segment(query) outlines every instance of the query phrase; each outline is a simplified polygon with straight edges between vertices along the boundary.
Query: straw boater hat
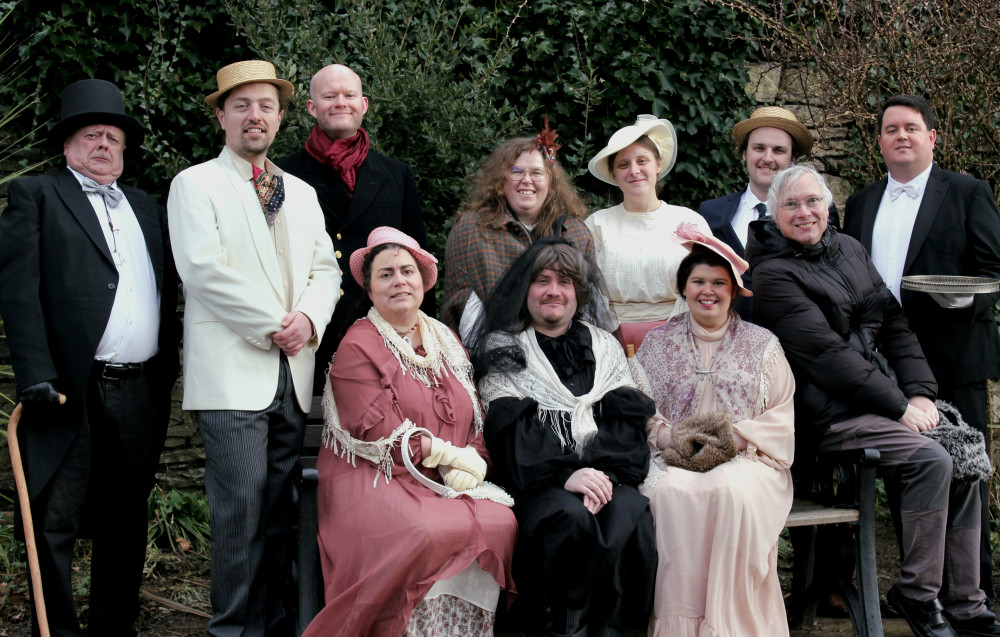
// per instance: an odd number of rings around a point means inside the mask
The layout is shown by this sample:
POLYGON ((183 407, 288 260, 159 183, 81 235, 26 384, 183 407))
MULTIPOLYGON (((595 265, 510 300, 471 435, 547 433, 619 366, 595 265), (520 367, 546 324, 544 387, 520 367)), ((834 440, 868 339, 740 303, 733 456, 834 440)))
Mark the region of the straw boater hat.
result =
POLYGON ((749 118, 736 124, 733 129, 733 133, 737 146, 742 148, 746 137, 755 129, 763 127, 771 127, 780 129, 788 133, 796 143, 798 155, 807 155, 813 147, 813 139, 807 128, 799 122, 792 112, 780 107, 769 106, 756 109, 749 118))
POLYGON ((748 297, 753 296, 752 292, 744 287, 742 276, 750 265, 742 258, 727 244, 713 236, 706 235, 699 230, 695 224, 688 222, 680 223, 675 231, 673 239, 690 251, 697 245, 716 253, 728 262, 730 269, 733 274, 733 280, 738 288, 738 294, 748 297))
POLYGON ((669 120, 656 118, 654 115, 644 114, 639 116, 634 124, 620 129, 612 135, 606 147, 599 152, 591 159, 588 165, 590 173, 604 182, 615 185, 609 169, 607 158, 624 149, 636 141, 645 134, 657 145, 662 163, 662 168, 657 176, 657 180, 662 179, 675 165, 677 153, 676 134, 674 128, 669 120))
POLYGON ((294 85, 289 81, 277 78, 274 65, 270 62, 259 60, 249 60, 232 63, 224 67, 217 72, 217 80, 218 90, 207 96, 204 100, 209 106, 216 107, 219 97, 231 90, 245 84, 263 82, 275 85, 278 89, 282 98, 286 100, 290 98, 294 92, 294 85))
POLYGON ((136 148, 143 142, 144 132, 138 120, 125 113, 121 92, 115 85, 108 81, 97 79, 86 79, 72 83, 64 88, 61 97, 61 120, 49 131, 49 140, 54 144, 60 145, 71 135, 84 126, 99 124, 116 126, 125 132, 127 145, 136 148))
POLYGON ((401 231, 391 227, 383 226, 373 229, 368 237, 367 246, 354 251, 350 258, 350 269, 355 280, 362 288, 366 288, 362 271, 362 266, 364 259, 373 248, 388 243, 403 245, 413 256, 422 277, 425 293, 434 287, 437 279, 437 259, 432 255, 420 247, 416 240, 401 231))

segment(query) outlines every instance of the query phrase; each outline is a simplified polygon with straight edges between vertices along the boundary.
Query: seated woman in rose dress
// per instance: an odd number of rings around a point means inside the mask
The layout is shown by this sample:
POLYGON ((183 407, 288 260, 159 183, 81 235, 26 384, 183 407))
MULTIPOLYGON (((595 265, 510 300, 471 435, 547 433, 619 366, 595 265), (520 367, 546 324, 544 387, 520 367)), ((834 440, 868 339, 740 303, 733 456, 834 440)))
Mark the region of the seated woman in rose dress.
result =
POLYGON ((385 226, 371 232, 367 247, 352 253, 350 271, 372 300, 372 308, 347 331, 334 359, 324 394, 325 444, 318 457, 318 534, 327 603, 305 632, 306 637, 491 636, 500 590, 513 591, 511 562, 517 530, 515 517, 507 505, 464 495, 481 484, 490 461, 482 441, 483 417, 466 352, 450 329, 419 311, 424 294, 433 288, 437 276, 436 259, 403 232, 385 226))

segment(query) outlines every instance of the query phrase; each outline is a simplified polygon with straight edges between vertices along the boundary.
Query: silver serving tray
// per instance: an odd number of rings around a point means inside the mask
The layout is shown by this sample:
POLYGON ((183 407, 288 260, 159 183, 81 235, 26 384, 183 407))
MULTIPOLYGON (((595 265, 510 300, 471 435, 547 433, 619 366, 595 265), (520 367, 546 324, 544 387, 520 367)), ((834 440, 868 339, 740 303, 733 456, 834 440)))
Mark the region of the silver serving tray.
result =
POLYGON ((923 275, 912 275, 902 277, 901 288, 909 290, 924 292, 963 294, 992 293, 1000 291, 1000 280, 982 277, 923 275))

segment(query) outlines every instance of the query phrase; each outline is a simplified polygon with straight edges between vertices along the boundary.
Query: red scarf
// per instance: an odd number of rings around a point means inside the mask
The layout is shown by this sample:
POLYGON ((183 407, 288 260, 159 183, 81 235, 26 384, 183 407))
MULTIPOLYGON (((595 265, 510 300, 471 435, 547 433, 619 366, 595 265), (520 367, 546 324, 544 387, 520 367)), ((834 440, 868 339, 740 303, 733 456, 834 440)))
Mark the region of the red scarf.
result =
POLYGON ((358 133, 352 137, 347 139, 331 140, 318 126, 314 126, 305 144, 305 151, 318 161, 329 167, 336 172, 352 195, 356 185, 356 172, 367 156, 370 144, 368 134, 363 128, 359 128, 358 133))

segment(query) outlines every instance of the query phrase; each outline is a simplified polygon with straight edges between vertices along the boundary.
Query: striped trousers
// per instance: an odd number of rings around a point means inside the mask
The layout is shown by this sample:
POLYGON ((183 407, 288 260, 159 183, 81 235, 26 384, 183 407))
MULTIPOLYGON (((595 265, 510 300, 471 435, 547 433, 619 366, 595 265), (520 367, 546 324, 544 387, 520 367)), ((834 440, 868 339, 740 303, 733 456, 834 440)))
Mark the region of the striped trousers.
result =
POLYGON ((291 521, 291 477, 302 446, 306 415, 298 406, 287 361, 282 355, 277 391, 271 404, 263 411, 205 410, 194 412, 203 439, 206 459, 205 482, 211 514, 211 601, 214 614, 208 624, 208 634, 217 637, 276 636, 290 634, 290 623, 285 613, 282 595, 287 589, 289 540, 291 521))

